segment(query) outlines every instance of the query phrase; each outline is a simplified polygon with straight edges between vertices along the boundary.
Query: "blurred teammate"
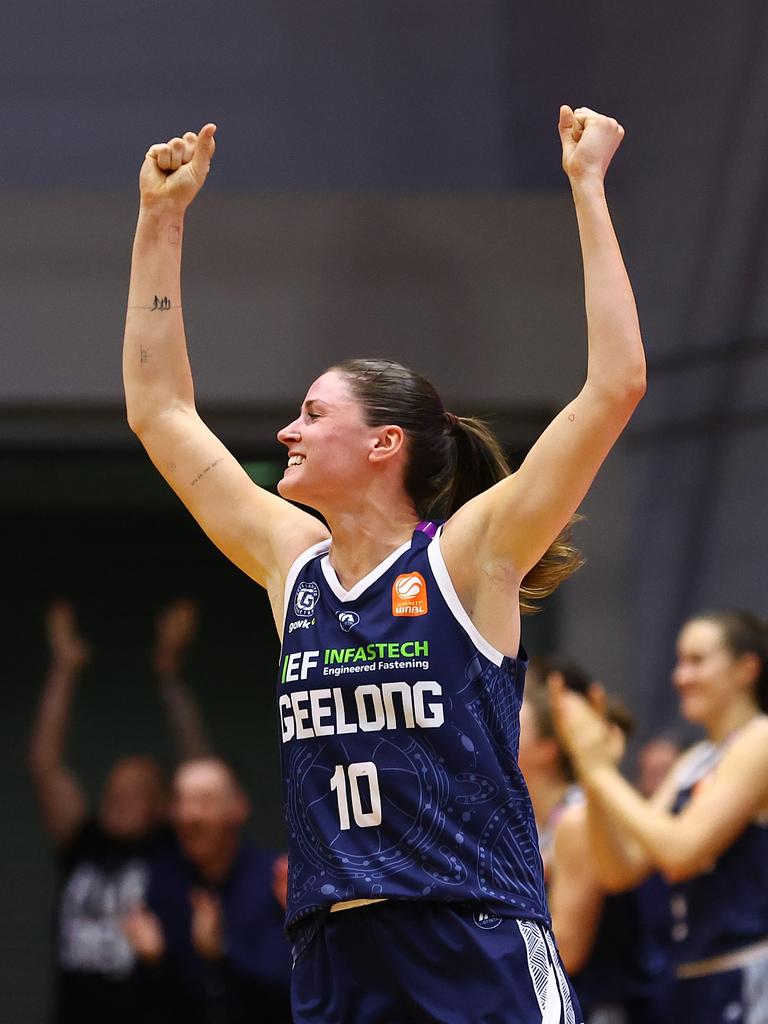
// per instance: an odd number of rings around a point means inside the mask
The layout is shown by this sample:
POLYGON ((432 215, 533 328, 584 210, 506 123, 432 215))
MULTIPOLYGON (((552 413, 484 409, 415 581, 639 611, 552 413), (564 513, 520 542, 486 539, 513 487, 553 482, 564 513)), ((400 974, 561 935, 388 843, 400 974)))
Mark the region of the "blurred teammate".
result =
POLYGON ((683 717, 706 730, 707 739, 683 754, 649 802, 625 781, 614 766, 605 722, 582 698, 555 685, 553 696, 560 732, 572 756, 589 801, 596 865, 607 886, 629 888, 657 868, 671 881, 672 944, 676 975, 671 1010, 673 1019, 715 1024, 733 1020, 755 1024, 768 1014, 768 820, 768 635, 764 622, 747 611, 729 610, 699 614, 685 624, 679 635, 673 681, 679 693, 683 717))
POLYGON ((205 1024, 212 1020, 220 1024, 287 1024, 290 1020, 289 993, 291 960, 290 947, 283 928, 286 899, 286 858, 257 848, 243 838, 242 830, 249 813, 249 802, 231 767, 216 757, 186 762, 177 770, 173 782, 172 819, 180 846, 152 863, 145 907, 137 909, 124 921, 124 929, 139 956, 162 977, 163 1019, 169 1024, 205 1024))
MULTIPOLYGON (((126 756, 115 762, 104 784, 96 813, 91 812, 83 789, 66 760, 66 744, 71 708, 80 675, 90 658, 90 648, 78 631, 73 607, 64 601, 52 605, 45 616, 51 659, 30 742, 29 765, 38 798, 42 821, 56 849, 60 876, 55 919, 54 946, 56 977, 53 1017, 56 1024, 80 1024, 107 1019, 112 1024, 130 1023, 147 1016, 147 978, 135 971, 135 956, 121 929, 121 917, 143 899, 148 875, 147 862, 171 839, 167 824, 167 786, 160 766, 150 756, 126 756)), ((195 631, 195 611, 189 602, 176 602, 158 618, 153 661, 180 749, 199 756, 207 747, 197 711, 180 681, 183 657, 195 631)))
MULTIPOLYGON (((576 692, 585 694, 595 688, 583 671, 562 658, 534 658, 521 713, 520 766, 527 781, 536 815, 554 934, 566 969, 570 973, 587 1024, 660 1024, 658 1010, 667 988, 668 961, 665 930, 656 923, 660 902, 662 917, 668 896, 658 892, 656 882, 622 894, 611 894, 602 884, 594 866, 584 795, 576 783, 572 765, 556 736, 549 706, 547 680, 555 676, 576 692)), ((632 724, 625 709, 613 701, 608 714, 614 725, 614 742, 620 750, 632 724)))
POLYGON ((644 391, 644 359, 634 301, 604 198, 604 174, 624 134, 617 122, 587 109, 561 108, 559 124, 565 170, 571 182, 584 258, 590 365, 585 386, 538 440, 516 474, 511 474, 495 440, 480 422, 450 414, 426 379, 388 360, 351 360, 333 367, 311 385, 298 417, 277 435, 289 451, 279 497, 258 488, 196 414, 181 311, 180 266, 184 212, 204 182, 214 150, 214 125, 150 148, 140 174, 141 207, 134 249, 124 354, 128 419, 160 471, 221 550, 267 590, 283 645, 277 691, 290 856, 287 920, 295 941, 292 999, 294 1021, 493 1021, 572 1020, 576 1010, 551 937, 532 811, 516 761, 519 711, 526 662, 520 647, 520 608, 551 592, 580 562, 562 534, 644 391), (320 511, 327 526, 289 502, 320 511))

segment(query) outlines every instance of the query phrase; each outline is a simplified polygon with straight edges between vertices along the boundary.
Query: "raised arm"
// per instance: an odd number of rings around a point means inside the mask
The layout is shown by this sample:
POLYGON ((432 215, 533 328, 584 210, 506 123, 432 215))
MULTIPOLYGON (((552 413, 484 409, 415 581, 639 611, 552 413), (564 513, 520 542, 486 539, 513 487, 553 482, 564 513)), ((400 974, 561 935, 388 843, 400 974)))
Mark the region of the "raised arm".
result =
POLYGON ((215 125, 206 124, 197 135, 191 132, 149 149, 140 173, 141 205, 134 244, 123 357, 123 368, 129 424, 144 445, 152 461, 215 544, 239 567, 268 589, 277 620, 281 618, 283 576, 298 553, 326 535, 316 519, 254 484, 225 446, 203 423, 196 411, 181 308, 181 257, 185 212, 206 179, 215 147, 215 125))
MULTIPOLYGON (((625 426, 645 390, 645 362, 634 298, 606 203, 603 177, 625 133, 615 120, 581 107, 574 111, 564 105, 559 120, 564 169, 569 178, 575 206, 583 260, 588 340, 587 380, 576 398, 562 410, 539 438, 517 472, 469 502, 447 523, 442 550, 463 599, 488 621, 474 621, 482 631, 495 632, 494 615, 483 611, 483 593, 472 589, 477 578, 482 592, 486 580, 503 576, 512 591, 560 533, 582 501, 598 469, 625 426)), ((498 617, 501 622, 509 612, 505 606, 498 617)), ((499 608, 498 592, 490 603, 499 608)))
POLYGON ((65 762, 65 745, 70 723, 71 706, 80 674, 90 657, 88 646, 78 632, 73 606, 66 602, 57 602, 48 609, 45 621, 50 653, 50 664, 30 737, 28 764, 37 795, 44 827, 57 845, 65 846, 84 821, 88 811, 86 797, 74 774, 65 762))
POLYGON ((160 692, 176 746, 178 762, 207 757, 213 752, 199 706, 186 685, 183 675, 184 662, 189 648, 197 632, 198 612, 196 604, 189 599, 177 599, 161 611, 157 616, 152 661, 160 692))

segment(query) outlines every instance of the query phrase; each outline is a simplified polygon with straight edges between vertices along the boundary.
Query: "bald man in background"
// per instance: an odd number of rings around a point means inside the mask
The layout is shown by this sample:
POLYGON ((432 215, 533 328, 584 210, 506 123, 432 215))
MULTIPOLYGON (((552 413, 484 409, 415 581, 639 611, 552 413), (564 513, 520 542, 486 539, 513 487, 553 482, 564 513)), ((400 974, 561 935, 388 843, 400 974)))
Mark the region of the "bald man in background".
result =
POLYGON ((209 757, 182 764, 173 779, 171 816, 180 849, 157 859, 152 865, 146 906, 133 912, 125 922, 125 931, 146 967, 162 979, 163 1020, 170 1024, 253 1024, 290 1024, 290 947, 283 930, 287 877, 287 857, 257 848, 242 836, 250 810, 249 801, 233 767, 221 758, 209 757))

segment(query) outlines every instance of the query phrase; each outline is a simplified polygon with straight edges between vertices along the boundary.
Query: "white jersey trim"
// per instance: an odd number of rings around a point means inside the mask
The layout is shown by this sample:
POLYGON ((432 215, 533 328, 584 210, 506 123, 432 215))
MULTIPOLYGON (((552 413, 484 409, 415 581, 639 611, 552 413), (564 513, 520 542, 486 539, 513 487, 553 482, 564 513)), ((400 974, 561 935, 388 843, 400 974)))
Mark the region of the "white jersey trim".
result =
POLYGON ((330 562, 328 553, 321 559, 321 566, 326 582, 336 597, 344 603, 356 600, 377 580, 385 573, 398 558, 411 547, 412 542, 410 539, 394 551, 348 591, 343 588, 330 562))
POLYGON ((460 601, 456 592, 444 561, 440 547, 441 527, 427 549, 430 566, 441 593, 455 619, 464 630, 480 652, 489 660, 500 667, 506 656, 490 644, 480 633, 470 618, 460 601))
POLYGON ((286 622, 290 606, 290 597, 299 574, 304 566, 314 557, 320 554, 326 553, 330 547, 331 539, 329 538, 314 545, 303 552, 295 559, 290 568, 286 578, 284 594, 284 606, 283 625, 286 622))

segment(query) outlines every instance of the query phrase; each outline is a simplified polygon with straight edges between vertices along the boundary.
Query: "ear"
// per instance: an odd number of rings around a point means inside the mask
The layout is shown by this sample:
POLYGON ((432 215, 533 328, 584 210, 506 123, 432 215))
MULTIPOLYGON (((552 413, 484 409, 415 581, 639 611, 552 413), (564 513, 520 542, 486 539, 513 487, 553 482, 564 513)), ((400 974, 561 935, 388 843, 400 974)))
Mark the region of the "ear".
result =
POLYGON ((745 688, 749 687, 754 688, 761 672, 762 662, 756 653, 752 652, 747 652, 740 656, 737 663, 739 671, 739 680, 745 688))
POLYGON ((369 459, 374 462, 383 462, 403 451, 405 443, 405 435, 403 429, 396 425, 388 425, 380 428, 374 439, 369 455, 369 459))

